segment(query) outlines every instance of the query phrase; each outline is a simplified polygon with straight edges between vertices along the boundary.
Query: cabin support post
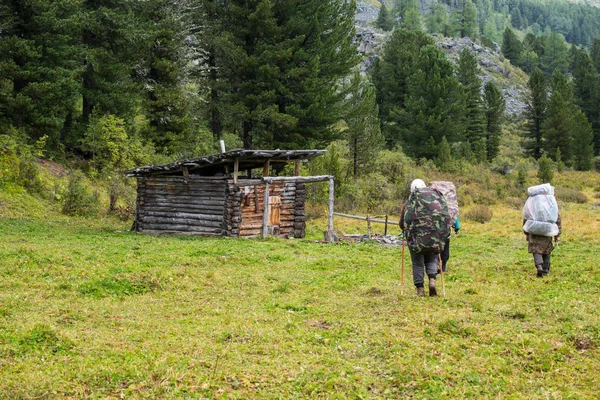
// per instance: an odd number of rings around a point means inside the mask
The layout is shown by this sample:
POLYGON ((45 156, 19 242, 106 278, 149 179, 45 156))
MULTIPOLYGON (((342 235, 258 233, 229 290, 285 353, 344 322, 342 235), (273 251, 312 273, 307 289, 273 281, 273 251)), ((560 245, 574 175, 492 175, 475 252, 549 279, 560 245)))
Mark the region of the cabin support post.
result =
POLYGON ((268 159, 266 162, 265 160, 263 174, 264 177, 268 177, 269 175, 270 163, 268 159))
POLYGON ((266 238, 268 235, 269 210, 269 191, 270 187, 268 182, 266 182, 265 185, 264 199, 263 204, 264 204, 263 211, 262 235, 263 238, 266 238))
POLYGON ((234 184, 237 184, 238 180, 239 164, 239 160, 235 158, 234 163, 233 181, 234 184))
POLYGON ((295 176, 299 176, 300 174, 300 160, 296 160, 295 163, 295 176))
POLYGON ((328 229, 325 233, 325 242, 337 242, 338 240, 337 234, 335 232, 333 227, 334 205, 334 178, 330 176, 329 183, 329 199, 328 222, 328 229))

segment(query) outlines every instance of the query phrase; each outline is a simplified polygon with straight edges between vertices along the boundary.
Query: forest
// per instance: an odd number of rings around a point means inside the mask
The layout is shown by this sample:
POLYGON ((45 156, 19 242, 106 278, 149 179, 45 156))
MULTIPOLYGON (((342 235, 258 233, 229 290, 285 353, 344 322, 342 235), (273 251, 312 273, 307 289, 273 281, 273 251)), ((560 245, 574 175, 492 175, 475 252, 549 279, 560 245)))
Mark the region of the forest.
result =
MULTIPOLYGON (((382 3, 371 27, 386 38, 370 68, 363 68, 366 56, 357 51, 354 1, 270 1, 148 0, 28 0, 4 2, 0 9, 0 150, 5 171, 0 178, 2 185, 19 184, 64 203, 73 187, 106 187, 111 211, 122 201, 130 203, 132 182, 126 181, 121 171, 137 166, 169 162, 218 152, 221 139, 229 149, 329 149, 327 156, 306 166, 311 172, 336 175, 338 202, 364 209, 386 208, 406 193, 408 179, 415 175, 432 173, 481 176, 481 171, 494 179, 508 174, 516 191, 529 172, 538 169, 539 160, 551 170, 591 171, 600 167, 600 8, 558 1, 542 4, 532 1, 454 1, 426 3, 411 0, 382 3), (444 37, 467 38, 497 52, 518 73, 483 80, 476 53, 465 48, 454 63, 437 44, 444 37), (521 115, 507 115, 504 89, 511 76, 526 76, 521 83, 526 110, 521 115), (58 185, 45 182, 39 169, 39 160, 55 161, 71 171, 68 180, 58 185), (372 190, 373 181, 390 190, 372 190)), ((313 192, 313 200, 318 203, 323 196, 313 192)))

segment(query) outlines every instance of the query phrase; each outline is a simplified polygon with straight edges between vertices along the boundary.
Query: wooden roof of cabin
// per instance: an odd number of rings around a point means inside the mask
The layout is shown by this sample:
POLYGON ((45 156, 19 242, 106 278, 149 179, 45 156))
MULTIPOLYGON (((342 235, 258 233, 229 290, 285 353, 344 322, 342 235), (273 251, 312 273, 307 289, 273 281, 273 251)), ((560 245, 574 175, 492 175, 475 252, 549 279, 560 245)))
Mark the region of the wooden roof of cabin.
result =
POLYGON ((240 171, 262 167, 266 161, 285 161, 306 160, 323 154, 326 150, 236 150, 187 160, 177 161, 169 164, 154 166, 144 166, 125 171, 125 174, 129 176, 144 176, 162 174, 174 174, 182 171, 186 166, 190 174, 191 172, 205 169, 214 173, 226 166, 233 166, 236 159, 238 162, 238 167, 240 171))

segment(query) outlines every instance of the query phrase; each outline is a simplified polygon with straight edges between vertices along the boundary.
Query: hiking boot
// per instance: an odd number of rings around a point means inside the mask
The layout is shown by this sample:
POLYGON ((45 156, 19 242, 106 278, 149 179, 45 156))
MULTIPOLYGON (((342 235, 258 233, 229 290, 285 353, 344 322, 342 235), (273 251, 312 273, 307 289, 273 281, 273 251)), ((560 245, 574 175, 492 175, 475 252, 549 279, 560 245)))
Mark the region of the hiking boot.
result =
POLYGON ((543 277, 544 275, 544 271, 542 266, 540 265, 541 266, 536 266, 537 270, 537 275, 535 275, 539 278, 543 277))
POLYGON ((424 287, 420 287, 418 288, 417 289, 417 296, 419 297, 423 297, 425 296, 424 287))
POLYGON ((436 283, 436 279, 434 278, 430 278, 429 281, 429 295, 432 296, 436 296, 437 294, 436 283))

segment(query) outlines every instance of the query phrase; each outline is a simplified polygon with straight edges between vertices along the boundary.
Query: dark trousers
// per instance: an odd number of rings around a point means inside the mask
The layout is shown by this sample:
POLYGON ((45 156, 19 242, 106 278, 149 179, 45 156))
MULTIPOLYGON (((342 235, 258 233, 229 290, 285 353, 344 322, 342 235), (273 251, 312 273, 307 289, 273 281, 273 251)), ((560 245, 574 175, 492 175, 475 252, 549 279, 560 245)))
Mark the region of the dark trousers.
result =
POLYGON ((446 272, 446 265, 450 257, 450 240, 448 237, 445 244, 444 249, 440 254, 441 259, 442 263, 442 268, 443 272, 446 272))
POLYGON ((429 278, 436 278, 439 267, 439 254, 431 254, 417 253, 410 251, 413 273, 413 280, 415 287, 420 288, 424 287, 424 271, 429 278))
POLYGON ((548 273, 550 269, 550 260, 551 262, 550 254, 547 254, 533 253, 534 261, 536 268, 536 269, 541 270, 545 273, 548 273))

